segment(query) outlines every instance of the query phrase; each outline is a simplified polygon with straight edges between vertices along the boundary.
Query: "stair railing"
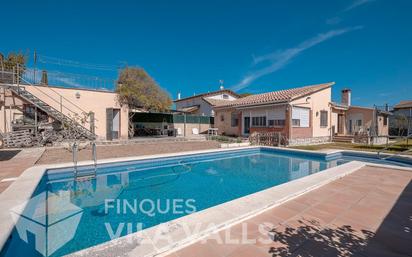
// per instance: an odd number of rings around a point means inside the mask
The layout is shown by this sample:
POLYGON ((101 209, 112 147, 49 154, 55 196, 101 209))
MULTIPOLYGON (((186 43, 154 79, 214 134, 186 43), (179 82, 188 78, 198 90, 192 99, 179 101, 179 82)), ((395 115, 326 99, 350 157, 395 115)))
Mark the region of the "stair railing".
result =
POLYGON ((72 146, 72 155, 73 163, 74 173, 74 177, 77 178, 78 172, 77 166, 78 158, 78 146, 77 142, 74 142, 72 146))
POLYGON ((94 164, 94 175, 96 178, 97 172, 97 150, 96 143, 94 140, 92 143, 92 156, 94 164))
POLYGON ((379 151, 378 152, 378 158, 384 160, 395 157, 407 152, 412 151, 412 149, 408 149, 397 153, 393 155, 390 155, 385 157, 381 157, 382 152, 386 151, 387 150, 391 147, 402 141, 407 140, 411 138, 412 138, 412 134, 410 134, 404 137, 401 137, 401 139, 394 142, 388 145, 384 148, 379 151))
MULTIPOLYGON (((58 109, 52 106, 54 105, 48 104, 47 104, 50 108, 55 110, 55 111, 59 112, 72 122, 77 125, 88 131, 92 134, 94 134, 91 130, 84 126, 84 124, 81 124, 73 120, 72 117, 68 116, 62 111, 63 107, 69 111, 69 113, 75 114, 79 114, 64 105, 63 106, 62 99, 64 99, 80 110, 81 115, 82 114, 90 114, 85 111, 57 92, 51 88, 48 88, 54 93, 59 96, 60 102, 60 103, 54 98, 42 90, 38 87, 23 79, 22 77, 18 76, 17 78, 17 92, 20 96, 22 91, 22 90, 27 91, 23 88, 20 88, 20 80, 30 85, 35 89, 50 99, 58 105, 60 105, 60 111, 56 110, 58 109)), ((16 83, 15 78, 14 80, 15 76, 19 74, 20 73, 15 71, 17 70, 13 66, 13 84, 15 84, 16 83)), ((33 95, 41 101, 47 103, 43 99, 35 95, 33 95)), ((94 118, 94 122, 99 120, 95 119, 94 118)), ((86 123, 90 123, 90 121, 86 121, 86 123)), ((96 128, 95 124, 93 128, 96 128)), ((27 92, 31 94, 28 90, 27 92)), ((53 117, 56 118, 58 117, 53 117)))
MULTIPOLYGON (((64 114, 64 113, 63 109, 67 110, 67 113, 76 114, 81 114, 88 115, 89 113, 62 95, 52 88, 51 87, 47 87, 47 89, 54 93, 56 97, 56 98, 45 92, 41 89, 41 87, 34 85, 27 81, 23 79, 21 80, 31 86, 39 92, 46 96, 49 99, 56 103, 59 108, 55 108, 57 111, 57 109, 64 114), (74 108, 70 108, 63 102, 66 102, 74 108), (74 109, 77 110, 77 111, 72 110, 74 109), (58 100, 55 99, 58 98, 58 100)), ((96 118, 93 120, 98 121, 96 118)), ((42 100, 41 97, 40 100, 42 100)))

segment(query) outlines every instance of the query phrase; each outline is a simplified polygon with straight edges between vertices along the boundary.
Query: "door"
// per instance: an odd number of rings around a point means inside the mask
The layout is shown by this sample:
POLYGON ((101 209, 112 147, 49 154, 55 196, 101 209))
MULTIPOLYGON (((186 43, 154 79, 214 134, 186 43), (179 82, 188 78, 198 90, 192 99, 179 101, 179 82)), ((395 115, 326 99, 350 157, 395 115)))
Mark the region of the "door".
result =
POLYGON ((118 139, 120 134, 120 109, 107 108, 106 111, 106 139, 109 140, 118 139))
POLYGON ((249 134, 250 132, 250 117, 244 117, 244 134, 249 134))
POLYGON ((342 114, 338 114, 338 134, 343 134, 344 132, 344 115, 342 114))

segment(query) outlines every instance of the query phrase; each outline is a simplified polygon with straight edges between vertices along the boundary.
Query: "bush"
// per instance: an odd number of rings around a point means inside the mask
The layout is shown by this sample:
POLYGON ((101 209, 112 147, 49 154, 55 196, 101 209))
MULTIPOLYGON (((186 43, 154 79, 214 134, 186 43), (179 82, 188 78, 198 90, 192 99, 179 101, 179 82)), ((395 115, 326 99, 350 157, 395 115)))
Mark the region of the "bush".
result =
POLYGON ((220 135, 216 136, 211 136, 210 139, 213 140, 220 142, 227 143, 241 143, 242 141, 243 140, 239 137, 232 137, 220 135))

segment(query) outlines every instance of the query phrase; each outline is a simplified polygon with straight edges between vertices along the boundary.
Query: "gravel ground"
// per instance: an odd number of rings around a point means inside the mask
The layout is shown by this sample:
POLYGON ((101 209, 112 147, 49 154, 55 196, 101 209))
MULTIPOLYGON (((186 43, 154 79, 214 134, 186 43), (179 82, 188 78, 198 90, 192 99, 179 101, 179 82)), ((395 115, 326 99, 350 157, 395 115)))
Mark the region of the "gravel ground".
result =
MULTIPOLYGON (((100 159, 146 155, 177 152, 220 148, 219 147, 220 143, 213 141, 198 141, 194 142, 165 142, 145 143, 141 143, 125 145, 119 145, 97 146, 97 158, 100 159)), ((60 148, 47 148, 42 157, 38 160, 36 164, 49 164, 71 162, 72 160, 72 155, 68 150, 60 148)), ((87 160, 91 160, 91 150, 90 147, 79 151, 78 158, 79 161, 87 160)))

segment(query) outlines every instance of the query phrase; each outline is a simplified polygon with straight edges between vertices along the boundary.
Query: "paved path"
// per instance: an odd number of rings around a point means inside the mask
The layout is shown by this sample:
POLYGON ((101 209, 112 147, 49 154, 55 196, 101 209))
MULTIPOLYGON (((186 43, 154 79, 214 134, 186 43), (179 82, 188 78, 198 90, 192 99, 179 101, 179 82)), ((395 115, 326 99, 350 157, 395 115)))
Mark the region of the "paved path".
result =
MULTIPOLYGON (((43 148, 28 148, 13 152, 10 150, 0 150, 0 193, 4 191, 24 170, 36 164, 49 164, 71 162, 72 160, 72 155, 68 150, 61 148, 47 148, 46 150, 43 148)), ((198 141, 194 142, 156 142, 121 145, 97 146, 97 155, 98 159, 114 158, 119 157, 136 156, 187 151, 201 150, 206 149, 215 149, 220 147, 220 143, 213 141, 198 141)), ((91 159, 91 148, 80 150, 78 157, 79 161, 91 159)))
POLYGON ((32 166, 37 162, 44 152, 44 148, 29 148, 20 150, 16 155, 9 154, 14 150, 0 150, 0 193, 4 191, 23 171, 32 166))
MULTIPOLYGON (((161 142, 141 143, 122 145, 117 145, 97 146, 97 158, 101 159, 136 156, 178 152, 187 151, 192 151, 210 149, 215 149, 220 147, 220 143, 215 141, 198 141, 192 142, 161 142)), ((68 150, 61 148, 50 148, 49 147, 38 162, 38 164, 63 163, 72 161, 72 155, 68 150)), ((80 150, 78 156, 79 161, 87 160, 91 160, 92 153, 90 147, 86 149, 80 150)))
POLYGON ((278 256, 368 256, 372 257, 389 256, 412 256, 412 172, 379 168, 366 167, 354 173, 295 199, 239 224, 171 254, 169 257, 243 257, 278 256))

